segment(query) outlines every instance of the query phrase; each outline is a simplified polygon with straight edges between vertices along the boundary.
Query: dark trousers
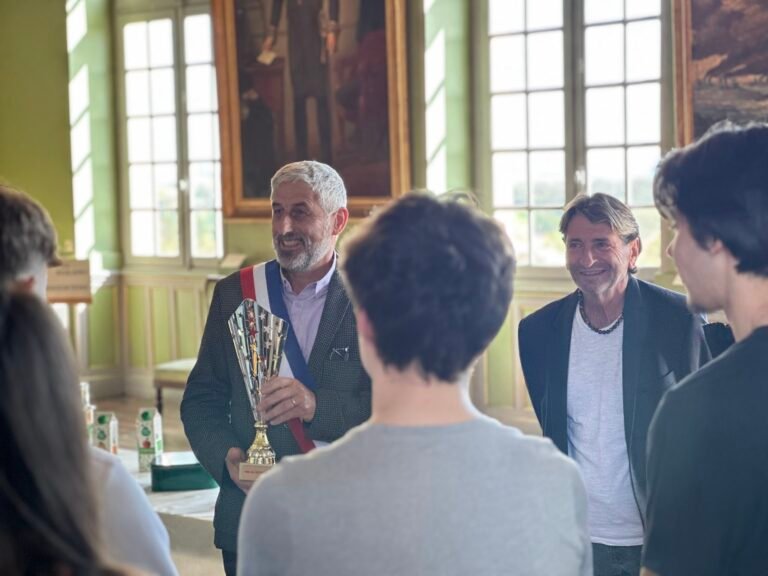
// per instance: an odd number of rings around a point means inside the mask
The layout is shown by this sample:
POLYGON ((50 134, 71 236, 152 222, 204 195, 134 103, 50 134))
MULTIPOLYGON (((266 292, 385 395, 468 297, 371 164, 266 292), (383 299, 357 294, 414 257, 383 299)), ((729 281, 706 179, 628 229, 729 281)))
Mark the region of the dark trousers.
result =
POLYGON ((224 550, 222 550, 222 555, 224 568, 226 576, 236 576, 237 568, 237 553, 224 550))
POLYGON ((642 546, 611 546, 593 543, 592 546, 593 554, 594 576, 638 576, 640 571, 641 554, 642 546))
MULTIPOLYGON (((316 103, 319 137, 321 148, 319 160, 330 165, 332 159, 330 111, 327 95, 316 97, 316 103)), ((296 145, 297 160, 304 160, 309 159, 308 152, 307 102, 308 97, 294 96, 294 126, 296 145)))

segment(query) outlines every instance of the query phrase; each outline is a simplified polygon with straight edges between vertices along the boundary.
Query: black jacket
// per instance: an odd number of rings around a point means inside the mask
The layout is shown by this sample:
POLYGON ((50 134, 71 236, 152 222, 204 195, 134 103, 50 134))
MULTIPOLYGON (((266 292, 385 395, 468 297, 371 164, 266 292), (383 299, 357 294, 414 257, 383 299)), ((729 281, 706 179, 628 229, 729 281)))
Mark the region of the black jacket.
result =
MULTIPOLYGON (((644 523, 647 498, 646 481, 646 438, 650 422, 663 393, 673 385, 708 361, 710 356, 703 330, 703 319, 687 309, 684 296, 630 276, 624 302, 623 354, 623 395, 625 435, 630 463, 630 473, 636 501, 644 523)), ((563 453, 568 454, 567 421, 567 384, 572 323, 577 309, 578 297, 575 293, 549 304, 521 321, 518 332, 518 341, 522 366, 531 401, 544 434, 551 439, 563 453)))

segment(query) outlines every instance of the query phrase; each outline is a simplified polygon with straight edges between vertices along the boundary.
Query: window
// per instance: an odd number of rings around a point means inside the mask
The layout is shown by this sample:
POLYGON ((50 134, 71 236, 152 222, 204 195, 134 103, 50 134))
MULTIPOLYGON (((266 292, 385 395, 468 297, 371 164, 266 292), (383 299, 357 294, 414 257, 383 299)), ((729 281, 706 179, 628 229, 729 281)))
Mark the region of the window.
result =
POLYGON ((611 194, 630 204, 639 221, 644 247, 639 266, 659 267, 661 256, 660 220, 652 202, 652 177, 666 138, 662 129, 662 17, 660 0, 488 0, 488 49, 490 124, 490 178, 494 215, 505 225, 515 246, 520 265, 544 267, 564 265, 564 250, 558 227, 563 205, 579 192, 611 194))
POLYGON ((223 251, 220 176, 220 159, 215 72, 213 60, 211 17, 206 13, 168 13, 167 16, 126 18, 118 23, 124 119, 123 160, 127 200, 129 253, 132 260, 163 259, 189 265, 201 264, 221 257, 223 251))

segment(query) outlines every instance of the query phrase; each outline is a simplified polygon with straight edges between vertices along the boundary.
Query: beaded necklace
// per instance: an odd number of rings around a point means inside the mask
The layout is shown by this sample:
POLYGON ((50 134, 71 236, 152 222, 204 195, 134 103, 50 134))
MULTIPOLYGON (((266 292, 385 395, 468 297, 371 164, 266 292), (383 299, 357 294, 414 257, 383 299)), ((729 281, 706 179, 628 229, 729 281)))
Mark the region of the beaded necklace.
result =
POLYGON ((623 322, 623 311, 614 323, 604 329, 595 327, 590 321, 586 313, 584 303, 584 299, 582 291, 578 289, 578 301, 579 311, 583 320, 590 330, 598 334, 605 335, 609 334, 615 330, 623 322))

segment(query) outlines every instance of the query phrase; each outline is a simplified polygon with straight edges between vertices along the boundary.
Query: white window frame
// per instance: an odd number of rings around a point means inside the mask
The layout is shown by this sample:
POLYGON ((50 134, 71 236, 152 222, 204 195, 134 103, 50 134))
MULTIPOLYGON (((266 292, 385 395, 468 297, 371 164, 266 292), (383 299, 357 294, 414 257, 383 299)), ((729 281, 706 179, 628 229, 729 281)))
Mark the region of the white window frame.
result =
MULTIPOLYGON (((587 191, 586 172, 586 95, 584 69, 584 0, 563 0, 564 63, 565 119, 565 141, 566 163, 565 186, 566 203, 579 194, 587 191)), ((489 0, 473 1, 472 36, 472 57, 475 73, 473 99, 476 104, 472 107, 476 173, 474 178, 481 193, 481 202, 484 209, 493 214, 495 209, 493 196, 491 122, 490 33, 488 28, 489 0)), ((661 0, 661 109, 660 147, 662 156, 674 145, 674 118, 672 17, 671 8, 665 0, 661 0)), ((545 281, 551 287, 565 288, 569 282, 564 267, 527 265, 519 265, 519 280, 533 279, 545 281)), ((667 234, 662 223, 661 230, 662 238, 659 259, 661 267, 642 267, 637 276, 648 279, 655 277, 664 266, 666 259, 664 252, 667 234)), ((518 208, 531 211, 530 203, 518 208)), ((532 281, 531 288, 539 286, 536 281, 532 281)), ((529 247, 531 242, 529 231, 529 247)))
POLYGON ((221 224, 217 232, 221 237, 222 253, 214 258, 192 257, 191 220, 192 213, 189 192, 189 160, 186 119, 186 83, 184 49, 184 17, 200 14, 211 14, 210 2, 194 0, 179 0, 139 1, 117 0, 113 25, 115 53, 115 63, 118 155, 121 220, 121 236, 125 264, 129 266, 186 269, 217 270, 221 259, 225 255, 223 213, 220 218, 221 224), (156 256, 134 256, 131 249, 131 218, 127 129, 127 121, 123 31, 125 24, 166 18, 172 21, 174 64, 176 136, 177 149, 178 191, 177 209, 178 213, 179 255, 170 257, 156 256))

